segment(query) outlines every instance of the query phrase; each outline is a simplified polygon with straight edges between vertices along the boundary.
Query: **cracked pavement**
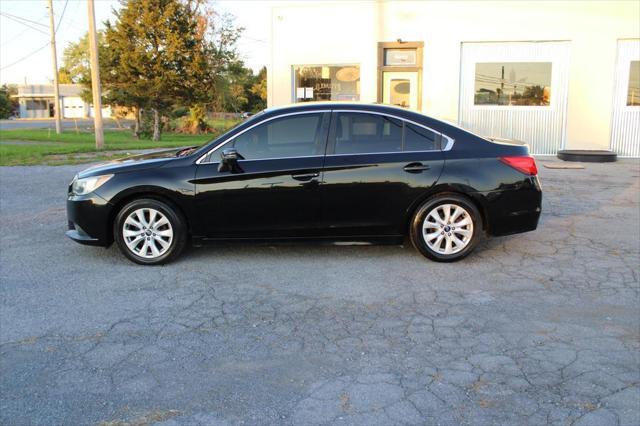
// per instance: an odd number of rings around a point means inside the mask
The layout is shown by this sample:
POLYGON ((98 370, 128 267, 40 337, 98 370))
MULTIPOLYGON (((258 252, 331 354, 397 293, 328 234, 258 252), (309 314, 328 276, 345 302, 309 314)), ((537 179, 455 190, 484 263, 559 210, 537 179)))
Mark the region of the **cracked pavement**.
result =
POLYGON ((612 164, 586 164, 584 170, 547 169, 542 166, 555 160, 538 160, 544 195, 542 220, 536 232, 483 241, 469 258, 454 264, 438 264, 424 259, 409 246, 227 245, 189 250, 174 264, 151 268, 131 264, 113 247, 105 249, 80 246, 65 238, 65 196, 68 183, 81 166, 0 168, 0 425, 98 424, 221 425, 253 424, 340 425, 434 424, 447 425, 640 425, 640 162, 631 159, 612 164))

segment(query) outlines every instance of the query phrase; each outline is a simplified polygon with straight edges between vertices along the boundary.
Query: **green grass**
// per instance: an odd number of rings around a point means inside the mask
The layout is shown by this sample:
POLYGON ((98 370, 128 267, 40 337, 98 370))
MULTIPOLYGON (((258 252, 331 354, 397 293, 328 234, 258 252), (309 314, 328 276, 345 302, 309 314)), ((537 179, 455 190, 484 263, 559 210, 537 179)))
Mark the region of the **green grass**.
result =
POLYGON ((171 133, 162 133, 162 141, 156 142, 144 139, 139 140, 134 138, 128 130, 108 130, 104 132, 105 138, 105 149, 96 152, 94 134, 87 132, 77 132, 73 129, 64 129, 63 133, 58 135, 53 131, 46 129, 22 129, 0 130, 0 166, 48 164, 50 165, 97 161, 105 159, 124 156, 123 153, 113 153, 108 151, 125 151, 158 148, 168 148, 197 145, 201 145, 209 141, 233 124, 229 122, 220 122, 215 133, 204 135, 191 135, 171 133), (27 141, 22 144, 11 144, 10 141, 27 141))

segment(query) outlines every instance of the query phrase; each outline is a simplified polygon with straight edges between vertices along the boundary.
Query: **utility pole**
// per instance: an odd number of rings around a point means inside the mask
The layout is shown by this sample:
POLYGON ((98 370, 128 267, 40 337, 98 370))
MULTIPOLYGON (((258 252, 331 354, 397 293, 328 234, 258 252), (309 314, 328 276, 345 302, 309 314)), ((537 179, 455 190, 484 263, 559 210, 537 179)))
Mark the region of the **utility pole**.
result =
POLYGON ((62 133, 60 103, 59 93, 57 60, 56 45, 53 7, 52 0, 48 0, 50 23, 50 32, 51 38, 50 43, 53 67, 54 103, 55 101, 54 111, 56 131, 57 134, 62 133))
POLYGON ((90 63, 92 86, 93 103, 94 109, 94 125, 95 131, 96 149, 104 149, 104 138, 101 107, 101 89, 99 67, 97 37, 95 25, 95 21, 94 0, 87 0, 88 4, 89 31, 90 63))

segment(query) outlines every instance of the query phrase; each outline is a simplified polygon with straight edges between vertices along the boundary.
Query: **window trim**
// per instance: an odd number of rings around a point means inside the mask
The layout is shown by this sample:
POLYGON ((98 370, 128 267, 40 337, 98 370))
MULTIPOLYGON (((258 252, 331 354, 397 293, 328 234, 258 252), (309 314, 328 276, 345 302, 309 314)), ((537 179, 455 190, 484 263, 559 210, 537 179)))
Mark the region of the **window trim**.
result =
POLYGON ((627 75, 625 88, 625 95, 621 96, 622 100, 622 109, 629 111, 636 111, 640 108, 640 104, 636 105, 630 105, 626 102, 628 102, 628 98, 629 86, 631 82, 631 66, 632 62, 640 62, 640 58, 632 58, 625 62, 627 62, 626 70, 625 71, 627 75))
POLYGON ((554 103, 555 85, 554 73, 555 67, 555 61, 550 59, 548 60, 524 60, 518 61, 504 60, 489 62, 485 61, 481 62, 474 62, 473 87, 474 85, 473 96, 470 100, 471 104, 471 109, 480 110, 513 111, 545 111, 543 110, 555 111, 554 103), (548 105, 510 105, 488 104, 476 104, 475 101, 476 90, 475 92, 476 70, 478 64, 483 64, 486 63, 551 63, 551 78, 549 87, 551 91, 548 105))
MULTIPOLYGON (((269 117, 229 137, 209 150, 198 158, 195 163, 196 165, 205 164, 218 164, 220 161, 204 161, 212 152, 225 145, 237 137, 259 125, 263 124, 275 119, 290 116, 315 113, 355 113, 381 115, 390 117, 400 121, 418 126, 435 133, 448 141, 443 149, 430 150, 410 151, 396 151, 384 152, 362 153, 336 154, 321 154, 309 156, 282 157, 267 159, 253 159, 244 161, 265 161, 282 159, 305 158, 332 156, 372 155, 377 154, 397 154, 408 153, 431 152, 443 152, 450 151, 456 140, 448 136, 443 133, 415 121, 392 114, 378 111, 366 110, 340 109, 323 109, 319 110, 300 111, 269 117)), ((329 133, 328 137, 332 136, 329 133)))
MULTIPOLYGON (((320 64, 316 63, 312 64, 293 64, 291 67, 291 102, 294 104, 303 104, 309 102, 340 102, 338 101, 317 101, 313 100, 307 101, 298 101, 296 92, 297 88, 296 83, 296 68, 305 67, 357 67, 360 73, 361 71, 361 63, 354 62, 350 63, 336 63, 320 64)), ((357 94, 358 98, 355 102, 359 102, 361 98, 360 90, 357 94)), ((361 74, 358 79, 361 80, 361 74)))

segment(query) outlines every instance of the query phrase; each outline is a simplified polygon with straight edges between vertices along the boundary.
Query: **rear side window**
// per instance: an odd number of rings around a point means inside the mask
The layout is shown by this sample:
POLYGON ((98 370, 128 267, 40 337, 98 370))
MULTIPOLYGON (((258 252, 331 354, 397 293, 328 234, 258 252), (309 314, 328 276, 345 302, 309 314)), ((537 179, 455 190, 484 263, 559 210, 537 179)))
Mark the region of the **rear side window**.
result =
POLYGON ((422 127, 414 125, 410 123, 405 123, 404 144, 404 151, 415 151, 436 150, 440 150, 440 135, 437 133, 422 127))
POLYGON ((320 154, 324 146, 319 137, 322 121, 322 112, 312 114, 303 114, 275 119, 259 125, 245 132, 234 139, 231 145, 247 160, 266 159, 288 157, 311 156, 320 154))
POLYGON ((361 113, 338 113, 335 125, 335 154, 379 153, 386 152, 401 152, 402 148, 402 122, 393 118, 382 115, 361 113))
POLYGON ((380 153, 390 153, 406 151, 433 151, 441 150, 441 135, 437 132, 388 116, 379 114, 342 112, 336 114, 334 120, 334 154, 357 154, 380 153))

